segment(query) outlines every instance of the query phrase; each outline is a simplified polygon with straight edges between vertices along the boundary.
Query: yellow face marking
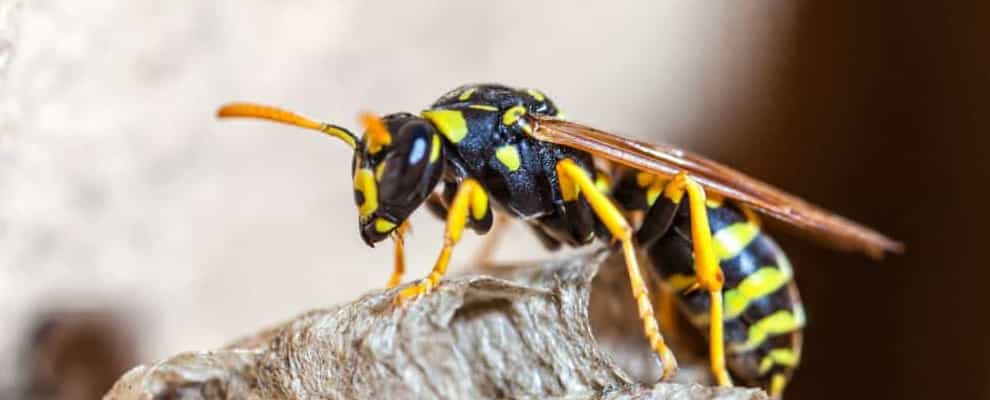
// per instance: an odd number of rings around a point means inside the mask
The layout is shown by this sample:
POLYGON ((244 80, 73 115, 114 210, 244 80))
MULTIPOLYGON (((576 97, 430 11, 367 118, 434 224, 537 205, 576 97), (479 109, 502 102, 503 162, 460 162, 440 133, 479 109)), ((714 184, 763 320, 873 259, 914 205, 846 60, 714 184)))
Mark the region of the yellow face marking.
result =
POLYGON ((777 348, 769 351, 768 355, 764 357, 761 361, 758 372, 761 374, 768 372, 774 365, 779 365, 787 367, 793 367, 797 365, 799 360, 798 356, 792 349, 786 348, 777 348))
POLYGON ((487 111, 492 111, 490 112, 498 111, 498 108, 494 106, 485 104, 472 104, 467 107, 473 109, 487 111))
POLYGON ((438 136, 434 134, 432 137, 431 151, 429 160, 431 164, 432 163, 436 162, 439 158, 442 144, 438 136))
POLYGON ((387 165, 387 160, 383 160, 376 166, 375 171, 375 177, 376 181, 380 181, 382 177, 385 167, 386 163, 387 165))
POLYGON ((371 215, 378 207, 377 194, 377 187, 375 181, 374 175, 370 169, 364 168, 356 170, 354 177, 354 189, 363 193, 364 202, 359 205, 359 215, 361 219, 365 219, 371 215))
POLYGON ((545 96, 540 92, 536 90, 532 89, 527 89, 526 92, 532 97, 536 100, 541 102, 545 100, 545 96))
POLYGON ((745 222, 740 222, 731 225, 716 232, 713 236, 714 239, 713 244, 716 255, 722 260, 726 260, 736 256, 752 242, 759 233, 759 228, 755 225, 745 222))
POLYGON ((382 218, 376 218, 374 226, 375 230, 380 233, 389 233, 395 228, 396 224, 382 218))
POLYGON ((728 320, 739 316, 754 301, 760 298, 768 295, 776 291, 785 285, 790 281, 792 272, 788 269, 778 268, 767 266, 759 269, 741 281, 736 288, 725 291, 724 297, 725 301, 725 310, 724 319, 728 320))
POLYGON ((764 342, 770 337, 788 333, 801 329, 805 323, 805 319, 803 310, 800 305, 796 304, 793 312, 788 310, 781 310, 773 313, 750 326, 748 332, 748 337, 745 343, 741 343, 733 344, 732 348, 735 353, 750 351, 754 349, 764 342))
POLYGON ((488 196, 482 188, 479 187, 471 192, 471 202, 470 200, 472 218, 477 221, 482 220, 486 215, 489 209, 488 202, 488 196))
POLYGON ((461 111, 438 109, 436 110, 428 110, 422 112, 422 116, 433 123, 447 139, 456 144, 462 140, 467 135, 468 131, 467 123, 461 111))
POLYGON ((459 95, 458 100, 463 101, 470 99, 470 98, 477 89, 473 87, 466 90, 459 95))
POLYGON ((520 168, 521 164, 520 156, 515 145, 507 145, 500 147, 496 150, 495 155, 499 162, 505 166, 510 172, 515 172, 520 168))
POLYGON ((522 116, 526 115, 527 111, 525 107, 521 105, 517 105, 505 111, 502 121, 504 125, 509 126, 519 123, 521 128, 528 133, 532 133, 532 127, 526 121, 522 119, 522 116))

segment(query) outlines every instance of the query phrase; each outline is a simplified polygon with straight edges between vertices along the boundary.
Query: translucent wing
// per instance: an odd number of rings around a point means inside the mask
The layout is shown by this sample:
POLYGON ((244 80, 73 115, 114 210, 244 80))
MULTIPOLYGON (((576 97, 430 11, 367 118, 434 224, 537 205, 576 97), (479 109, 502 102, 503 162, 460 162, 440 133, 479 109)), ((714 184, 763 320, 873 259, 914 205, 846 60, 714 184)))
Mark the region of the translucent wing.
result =
POLYGON ((794 226, 842 250, 860 251, 874 258, 881 258, 886 252, 902 252, 903 245, 871 229, 829 212, 783 191, 726 166, 692 153, 668 146, 649 144, 615 135, 580 124, 550 117, 530 116, 534 119, 532 136, 540 140, 578 149, 635 169, 663 176, 671 177, 682 171, 686 172, 708 191, 725 196, 772 217, 794 226))

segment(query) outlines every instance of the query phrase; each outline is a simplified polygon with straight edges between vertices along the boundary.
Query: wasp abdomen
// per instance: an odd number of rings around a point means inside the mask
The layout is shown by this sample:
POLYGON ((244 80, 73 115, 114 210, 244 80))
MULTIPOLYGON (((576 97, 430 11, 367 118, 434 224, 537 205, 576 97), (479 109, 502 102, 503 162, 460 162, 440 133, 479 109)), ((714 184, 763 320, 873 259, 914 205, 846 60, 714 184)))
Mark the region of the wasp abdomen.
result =
MULTIPOLYGON (((736 376, 751 384, 756 384, 780 391, 800 359, 801 331, 805 323, 805 317, 793 276, 793 270, 786 256, 772 239, 761 232, 757 222, 749 219, 734 205, 720 204, 708 208, 709 219, 713 234, 713 242, 725 279, 723 290, 724 306, 724 327, 728 367, 736 376)), ((703 291, 685 291, 694 281, 694 265, 689 221, 682 206, 674 219, 670 230, 647 249, 652 263, 666 286, 678 292, 681 308, 700 332, 706 333, 709 321, 709 295, 703 291)))
MULTIPOLYGON (((713 196, 706 204, 707 218, 712 234, 712 246, 724 276, 723 292, 723 314, 725 345, 728 367, 734 375, 752 385, 761 385, 779 394, 800 359, 801 333, 805 318, 789 260, 773 240, 761 231, 755 216, 730 201, 723 201, 713 196)), ((632 171, 620 176, 612 192, 614 197, 625 209, 648 211, 637 236, 648 252, 650 260, 665 288, 676 293, 680 307, 700 333, 707 336, 710 317, 710 296, 703 290, 688 291, 696 282, 690 212, 687 202, 675 203, 662 194, 667 180, 646 174, 632 171)))

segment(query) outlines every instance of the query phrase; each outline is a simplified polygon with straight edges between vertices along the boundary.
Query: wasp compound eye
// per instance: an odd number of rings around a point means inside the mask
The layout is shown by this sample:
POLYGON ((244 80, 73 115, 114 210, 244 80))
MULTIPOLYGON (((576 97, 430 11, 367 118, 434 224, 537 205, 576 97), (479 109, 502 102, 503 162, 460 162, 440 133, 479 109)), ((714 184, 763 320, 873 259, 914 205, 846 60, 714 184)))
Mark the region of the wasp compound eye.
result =
POLYGON ((379 177, 379 184, 381 188, 381 197, 384 202, 391 204, 400 204, 425 195, 424 191, 432 190, 429 184, 430 173, 440 169, 439 160, 439 138, 434 140, 435 135, 431 126, 421 121, 406 123, 398 133, 398 139, 393 145, 392 149, 379 166, 383 169, 379 177))

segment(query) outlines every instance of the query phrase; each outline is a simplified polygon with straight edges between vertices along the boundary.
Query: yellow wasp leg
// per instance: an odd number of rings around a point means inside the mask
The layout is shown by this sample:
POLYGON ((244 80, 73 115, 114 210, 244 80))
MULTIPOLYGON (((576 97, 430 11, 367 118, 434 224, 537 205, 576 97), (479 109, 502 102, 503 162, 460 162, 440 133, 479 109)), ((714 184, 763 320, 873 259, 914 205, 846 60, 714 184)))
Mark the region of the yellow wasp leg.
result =
POLYGON ((565 201, 574 201, 582 194, 603 223, 614 237, 621 242, 633 294, 638 306, 639 315, 643 322, 644 333, 652 348, 661 359, 664 371, 662 379, 669 379, 677 369, 677 363, 673 354, 667 346, 659 330, 647 287, 641 275, 633 243, 633 230, 621 213, 608 197, 597 189, 593 180, 585 170, 569 159, 559 161, 556 167, 562 196, 565 201))
POLYGON ((460 239, 468 218, 468 213, 472 204, 477 203, 487 202, 487 195, 477 181, 473 179, 467 179, 460 183, 456 194, 448 210, 443 247, 431 273, 427 277, 412 285, 400 291, 396 300, 400 304, 408 300, 429 293, 435 287, 446 272, 453 248, 460 239))
POLYGON ((394 270, 387 284, 387 288, 392 288, 396 286, 400 283, 405 270, 404 243, 404 236, 410 227, 410 223, 407 221, 403 223, 393 232, 392 237, 394 244, 394 270))
POLYGON ((511 221, 510 217, 501 213, 495 215, 494 223, 491 229, 488 233, 480 248, 476 253, 474 265, 479 265, 485 267, 489 266, 492 257, 500 241, 511 221))
POLYGON ((664 195, 678 205, 687 192, 689 203, 692 240, 693 244, 696 278, 693 288, 698 288, 708 291, 711 305, 709 316, 710 363, 713 374, 720 385, 731 386, 732 382, 725 367, 722 290, 724 278, 712 245, 712 236, 708 219, 704 189, 686 174, 681 172, 665 188, 664 195))

